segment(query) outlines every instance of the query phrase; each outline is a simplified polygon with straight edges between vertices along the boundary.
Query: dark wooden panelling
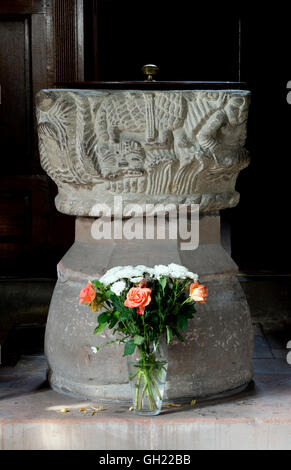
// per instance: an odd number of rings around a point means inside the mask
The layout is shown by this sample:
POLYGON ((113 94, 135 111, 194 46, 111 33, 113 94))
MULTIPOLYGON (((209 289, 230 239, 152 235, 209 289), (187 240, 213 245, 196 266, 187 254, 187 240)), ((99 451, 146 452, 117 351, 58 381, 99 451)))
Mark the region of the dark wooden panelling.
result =
POLYGON ((46 175, 18 176, 0 177, 0 277, 7 276, 43 276, 56 276, 56 264, 72 244, 74 237, 74 218, 58 213, 55 208, 53 200, 56 193, 55 187, 46 175))
POLYGON ((0 243, 25 241, 30 239, 31 235, 31 214, 30 193, 24 193, 8 192, 0 191, 0 211, 1 215, 0 224, 0 243))
POLYGON ((0 14, 31 14, 36 13, 45 12, 45 0, 1 0, 0 5, 0 14))
POLYGON ((46 176, 11 176, 9 177, 0 178, 0 209, 1 213, 0 234, 0 259, 10 259, 17 258, 22 250, 32 254, 35 247, 48 244, 49 224, 49 213, 50 209, 49 198, 49 186, 46 176))
POLYGON ((76 71, 76 75, 78 78, 78 80, 84 80, 84 0, 76 0, 76 44, 77 52, 76 71))
POLYGON ((30 25, 27 18, 3 20, 0 23, 0 74, 1 94, 0 117, 1 151, 1 164, 2 172, 14 172, 16 167, 21 173, 28 165, 28 160, 32 153, 31 149, 32 141, 32 131, 30 75, 30 25))
POLYGON ((62 82, 71 81, 77 78, 81 80, 83 79, 83 70, 84 66, 82 58, 83 56, 83 13, 82 2, 78 0, 73 1, 69 0, 54 0, 53 4, 54 26, 55 58, 55 76, 56 82, 62 82))
POLYGON ((83 0, 4 1, 0 0, 0 82, 2 90, 2 102, 0 106, 0 137, 1 141, 0 156, 0 276, 56 276, 56 264, 73 242, 74 232, 74 218, 57 213, 53 202, 56 192, 55 186, 41 168, 39 160, 35 113, 35 96, 39 89, 53 87, 57 75, 69 76, 75 80, 83 79, 82 71, 83 63, 82 55, 83 41, 83 0))
MULTIPOLYGON (((30 52, 31 62, 31 98, 33 109, 35 109, 35 98, 38 91, 44 88, 52 86, 53 81, 51 81, 48 72, 48 67, 52 67, 52 57, 47 51, 48 48, 43 46, 49 42, 47 35, 49 30, 48 29, 47 22, 50 16, 46 17, 43 15, 37 14, 31 16, 31 48, 30 52)), ((33 127, 33 151, 31 154, 31 158, 30 173, 37 173, 41 172, 38 148, 37 123, 35 113, 31 114, 31 123, 33 127)))

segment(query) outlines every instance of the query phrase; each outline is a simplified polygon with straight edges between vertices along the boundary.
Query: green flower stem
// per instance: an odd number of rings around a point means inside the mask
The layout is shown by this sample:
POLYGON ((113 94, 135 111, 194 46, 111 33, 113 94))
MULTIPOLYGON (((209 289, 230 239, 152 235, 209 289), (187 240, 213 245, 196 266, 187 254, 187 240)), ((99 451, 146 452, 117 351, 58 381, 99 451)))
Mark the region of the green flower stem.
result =
MULTIPOLYGON (((139 351, 140 359, 138 366, 139 370, 130 376, 131 381, 137 376, 136 381, 135 396, 134 401, 136 410, 142 410, 144 397, 146 393, 150 411, 154 411, 157 407, 156 398, 162 402, 162 398, 157 383, 159 375, 161 375, 161 371, 164 366, 155 360, 155 353, 146 350, 147 346, 144 344, 141 346, 137 346, 139 351)), ((159 346, 160 336, 157 341, 157 347, 159 346)))
POLYGON ((142 374, 140 370, 138 373, 137 383, 136 383, 135 400, 135 408, 137 408, 138 404, 138 399, 140 387, 141 376, 142 374))
POLYGON ((150 383, 148 383, 147 386, 148 397, 150 405, 150 410, 153 411, 154 411, 155 407, 156 409, 157 407, 152 391, 150 383))
MULTIPOLYGON (((152 390, 152 385, 151 372, 149 372, 145 369, 140 371, 137 381, 136 385, 135 402, 135 408, 139 410, 143 409, 142 408, 142 403, 145 393, 146 391, 149 403, 150 411, 152 411, 157 407, 152 390), (140 394, 141 384, 141 378, 143 375, 144 383, 141 393, 140 394)), ((159 392, 156 388, 155 383, 154 385, 155 389, 160 399, 161 399, 159 392)))
POLYGON ((150 380, 152 383, 158 398, 162 401, 162 398, 159 391, 154 379, 153 376, 150 376, 150 380))
POLYGON ((139 354, 143 363, 144 365, 146 361, 145 362, 145 358, 142 347, 140 346, 138 346, 138 348, 139 354))
POLYGON ((147 384, 145 383, 143 388, 141 394, 139 401, 138 408, 136 409, 141 410, 142 406, 142 402, 146 388, 147 388, 147 384))
POLYGON ((150 405, 150 410, 152 411, 157 407, 152 390, 150 372, 146 371, 145 374, 145 379, 147 386, 147 392, 150 405))
POLYGON ((129 376, 129 378, 131 381, 140 373, 139 369, 137 372, 133 373, 129 376))
POLYGON ((143 330, 144 332, 144 339, 146 336, 146 331, 145 324, 144 315, 142 315, 143 330))

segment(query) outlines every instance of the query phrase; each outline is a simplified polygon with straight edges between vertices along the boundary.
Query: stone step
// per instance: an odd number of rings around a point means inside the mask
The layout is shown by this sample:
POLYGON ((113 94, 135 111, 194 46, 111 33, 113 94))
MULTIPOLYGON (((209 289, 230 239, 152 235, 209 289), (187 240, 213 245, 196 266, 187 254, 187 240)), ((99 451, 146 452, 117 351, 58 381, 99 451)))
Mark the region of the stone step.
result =
POLYGON ((188 403, 177 407, 165 406, 159 416, 151 417, 140 417, 129 411, 129 403, 113 403, 84 401, 70 396, 57 393, 49 388, 46 382, 46 364, 43 354, 23 356, 16 367, 0 367, 0 449, 5 450, 127 450, 160 450, 258 449, 291 449, 291 366, 287 364, 286 359, 268 358, 254 359, 255 376, 253 384, 245 391, 231 398, 199 402, 192 406, 188 403), (92 410, 100 407, 104 408, 92 415, 92 410), (64 413, 59 412, 65 408, 69 411, 64 413), (85 415, 82 407, 88 410, 85 415))

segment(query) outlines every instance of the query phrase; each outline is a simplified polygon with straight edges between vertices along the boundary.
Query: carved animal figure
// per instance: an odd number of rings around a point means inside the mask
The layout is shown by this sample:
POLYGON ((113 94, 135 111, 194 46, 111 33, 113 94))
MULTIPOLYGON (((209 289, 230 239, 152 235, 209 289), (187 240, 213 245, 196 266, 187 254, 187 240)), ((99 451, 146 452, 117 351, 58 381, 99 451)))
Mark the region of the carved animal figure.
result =
POLYGON ((144 172, 144 164, 145 154, 139 143, 131 141, 132 142, 121 142, 117 144, 115 143, 110 145, 108 149, 104 146, 102 153, 102 155, 99 160, 99 166, 102 177, 112 180, 125 176, 130 177, 142 176, 144 172))
POLYGON ((105 142, 114 143, 120 142, 120 136, 122 132, 129 132, 141 134, 141 140, 145 140, 149 144, 151 143, 163 145, 168 145, 172 136, 172 132, 183 125, 186 112, 185 103, 181 93, 145 93, 127 92, 129 93, 116 94, 105 97, 100 107, 97 112, 94 126, 97 137, 105 142))

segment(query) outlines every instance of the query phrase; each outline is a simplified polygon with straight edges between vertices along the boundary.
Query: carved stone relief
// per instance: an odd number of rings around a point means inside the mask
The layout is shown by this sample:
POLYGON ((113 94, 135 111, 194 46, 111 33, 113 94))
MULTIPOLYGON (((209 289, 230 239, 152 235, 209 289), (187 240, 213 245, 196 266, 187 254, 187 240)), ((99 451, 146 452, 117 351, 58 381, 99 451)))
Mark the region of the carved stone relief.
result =
POLYGON ((94 215, 94 205, 98 202, 105 202, 109 205, 113 204, 114 195, 121 194, 125 202, 145 204, 165 201, 177 203, 199 203, 202 213, 235 206, 239 199, 235 184, 239 172, 249 164, 249 156, 244 147, 246 136, 246 126, 251 92, 238 90, 220 91, 158 91, 42 90, 37 96, 37 113, 40 155, 43 168, 58 185, 59 193, 56 199, 56 207, 62 212, 81 216, 94 215))

